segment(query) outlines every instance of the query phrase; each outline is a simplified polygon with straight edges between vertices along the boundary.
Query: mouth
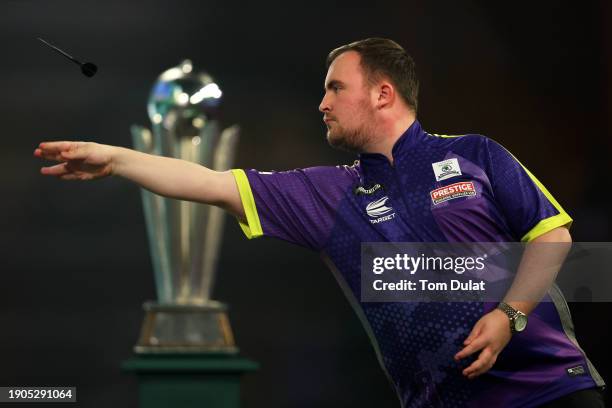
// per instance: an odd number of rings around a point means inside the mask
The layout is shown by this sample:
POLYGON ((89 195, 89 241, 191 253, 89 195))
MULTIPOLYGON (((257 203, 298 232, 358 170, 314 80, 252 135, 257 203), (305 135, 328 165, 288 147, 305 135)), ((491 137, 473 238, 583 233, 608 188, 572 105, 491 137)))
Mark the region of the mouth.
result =
POLYGON ((323 121, 327 124, 332 121, 334 120, 330 118, 324 118, 323 121))

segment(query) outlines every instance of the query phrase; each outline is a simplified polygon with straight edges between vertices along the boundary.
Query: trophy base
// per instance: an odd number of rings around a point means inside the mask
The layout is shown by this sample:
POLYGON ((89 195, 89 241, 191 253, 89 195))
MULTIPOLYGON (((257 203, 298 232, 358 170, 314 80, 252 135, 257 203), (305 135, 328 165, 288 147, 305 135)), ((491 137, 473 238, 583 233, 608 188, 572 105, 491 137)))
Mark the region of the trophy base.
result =
POLYGON ((135 375, 138 383, 139 408, 183 408, 206 407, 241 408, 241 381, 244 375, 258 370, 259 366, 256 362, 237 355, 212 355, 208 353, 202 353, 198 356, 191 354, 176 355, 162 354, 138 354, 121 363, 123 371, 135 375))
POLYGON ((133 350, 139 354, 176 354, 199 353, 237 354, 239 350, 235 345, 233 336, 227 315, 227 308, 223 303, 213 302, 203 305, 158 304, 154 302, 146 302, 143 306, 145 316, 138 343, 133 350))

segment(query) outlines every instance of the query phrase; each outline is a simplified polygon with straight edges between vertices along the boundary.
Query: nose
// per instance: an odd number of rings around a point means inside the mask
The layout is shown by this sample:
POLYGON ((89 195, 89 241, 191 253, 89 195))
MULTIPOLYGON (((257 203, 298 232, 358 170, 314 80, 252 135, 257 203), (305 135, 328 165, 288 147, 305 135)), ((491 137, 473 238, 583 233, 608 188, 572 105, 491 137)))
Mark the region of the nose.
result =
POLYGON ((319 111, 325 113, 331 111, 329 100, 327 97, 328 93, 326 92, 322 99, 322 100, 319 106, 319 111))

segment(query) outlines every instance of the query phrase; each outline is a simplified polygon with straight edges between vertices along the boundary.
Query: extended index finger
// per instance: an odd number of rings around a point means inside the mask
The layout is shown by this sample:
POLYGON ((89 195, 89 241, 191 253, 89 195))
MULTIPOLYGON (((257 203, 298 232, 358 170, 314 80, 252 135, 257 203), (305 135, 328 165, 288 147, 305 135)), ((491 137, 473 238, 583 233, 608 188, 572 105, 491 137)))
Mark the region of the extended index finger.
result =
POLYGON ((63 141, 58 141, 54 142, 44 142, 40 143, 37 149, 35 149, 34 154, 36 156, 48 160, 62 161, 64 160, 61 156, 61 152, 69 150, 74 147, 75 142, 63 141))

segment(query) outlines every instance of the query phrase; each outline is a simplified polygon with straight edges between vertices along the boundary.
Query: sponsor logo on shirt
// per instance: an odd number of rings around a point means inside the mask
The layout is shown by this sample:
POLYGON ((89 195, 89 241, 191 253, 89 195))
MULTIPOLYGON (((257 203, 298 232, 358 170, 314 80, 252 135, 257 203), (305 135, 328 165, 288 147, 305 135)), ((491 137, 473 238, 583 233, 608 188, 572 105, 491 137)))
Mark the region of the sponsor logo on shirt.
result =
POLYGON ((354 193, 357 195, 363 194, 364 195, 370 195, 379 190, 379 189, 383 189, 382 185, 377 183, 370 187, 360 186, 359 185, 356 189, 355 187, 354 193))
POLYGON ((567 369, 567 371, 568 375, 573 376, 583 375, 585 374, 585 370, 583 366, 581 365, 577 365, 579 366, 572 367, 567 369))
POLYGON ((438 162, 432 163, 432 165, 436 179, 436 181, 441 181, 453 177, 457 176, 462 175, 459 165, 458 160, 455 158, 450 159, 438 162))
POLYGON ((442 187, 436 189, 430 192, 431 199, 434 205, 450 200, 461 197, 472 196, 476 196, 476 191, 473 182, 469 181, 470 182, 460 182, 452 184, 442 187))
POLYGON ((369 217, 374 218, 369 221, 373 224, 375 224, 393 219, 395 216, 395 212, 392 212, 393 208, 386 205, 386 203, 389 199, 387 195, 383 197, 370 203, 366 207, 366 211, 369 217))

